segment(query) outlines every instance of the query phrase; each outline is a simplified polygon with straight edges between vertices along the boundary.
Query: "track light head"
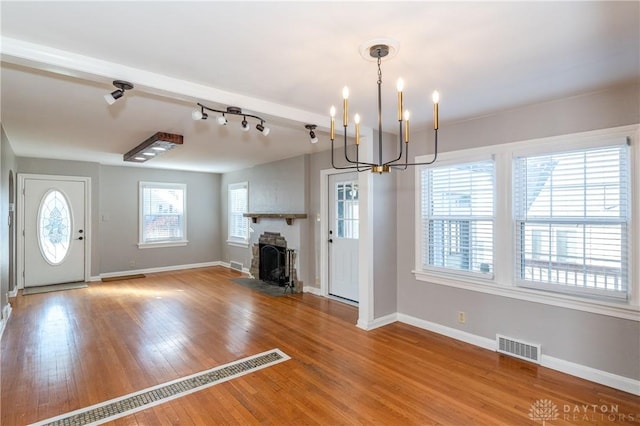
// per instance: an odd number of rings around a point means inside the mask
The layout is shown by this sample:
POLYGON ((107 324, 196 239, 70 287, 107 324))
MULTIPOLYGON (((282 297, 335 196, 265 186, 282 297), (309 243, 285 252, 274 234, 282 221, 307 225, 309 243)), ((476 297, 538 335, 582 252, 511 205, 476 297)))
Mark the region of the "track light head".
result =
POLYGON ((263 123, 265 122, 261 122, 261 123, 256 125, 256 129, 266 136, 269 134, 270 130, 270 128, 264 126, 263 123))
POLYGON ((220 125, 225 125, 227 124, 227 120, 225 116, 224 117, 224 113, 223 115, 217 117, 217 123, 220 125))
POLYGON ((205 120, 208 118, 208 114, 203 111, 203 109, 199 110, 197 109, 193 111, 192 112, 192 119, 196 121, 199 120, 205 120))
POLYGON ((305 128, 309 130, 309 134, 311 143, 314 144, 318 142, 319 140, 316 135, 315 132, 317 125, 310 124, 306 124, 308 125, 305 125, 305 128))
POLYGON ((249 130, 249 126, 245 116, 242 121, 241 123, 242 127, 242 130, 246 132, 247 131, 249 130))
POLYGON ((110 105, 113 105, 117 99, 121 98, 124 92, 120 90, 116 90, 112 92, 105 95, 104 96, 105 101, 110 105))
POLYGON ((126 90, 130 90, 134 87, 133 84, 126 81, 118 80, 114 80, 113 85, 118 89, 104 96, 105 101, 110 105, 114 104, 117 99, 121 98, 126 90))

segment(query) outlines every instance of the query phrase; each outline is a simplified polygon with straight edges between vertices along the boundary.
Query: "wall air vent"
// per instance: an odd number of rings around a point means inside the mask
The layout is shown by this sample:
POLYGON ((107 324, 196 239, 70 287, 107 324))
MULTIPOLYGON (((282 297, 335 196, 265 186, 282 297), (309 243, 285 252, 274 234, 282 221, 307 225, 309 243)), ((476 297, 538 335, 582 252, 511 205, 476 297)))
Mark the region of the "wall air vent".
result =
POLYGON ((508 337, 500 335, 496 335, 498 352, 513 356, 525 360, 540 364, 541 350, 540 345, 528 343, 508 337))
POLYGON ((242 272, 243 268, 243 264, 239 262, 235 261, 231 261, 230 264, 230 268, 238 271, 242 272))

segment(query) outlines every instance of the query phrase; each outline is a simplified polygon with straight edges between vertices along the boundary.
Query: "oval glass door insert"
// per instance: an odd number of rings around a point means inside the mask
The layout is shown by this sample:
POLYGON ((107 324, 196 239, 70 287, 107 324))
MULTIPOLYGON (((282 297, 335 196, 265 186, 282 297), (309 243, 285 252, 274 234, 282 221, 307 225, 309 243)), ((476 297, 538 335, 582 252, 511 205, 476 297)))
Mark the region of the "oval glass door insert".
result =
POLYGON ((69 204, 65 196, 59 190, 50 190, 43 198, 38 214, 38 239, 41 252, 46 261, 53 265, 61 264, 68 253, 71 239, 71 214, 69 204))

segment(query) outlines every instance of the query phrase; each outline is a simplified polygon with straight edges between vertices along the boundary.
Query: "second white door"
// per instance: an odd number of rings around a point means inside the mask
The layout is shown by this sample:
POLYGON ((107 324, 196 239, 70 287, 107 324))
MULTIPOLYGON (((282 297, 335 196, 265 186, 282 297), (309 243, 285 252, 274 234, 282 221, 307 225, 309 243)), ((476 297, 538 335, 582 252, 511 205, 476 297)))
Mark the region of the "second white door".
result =
POLYGON ((359 298, 358 270, 359 262, 358 246, 359 242, 359 216, 358 183, 357 173, 343 173, 329 176, 329 279, 329 294, 335 296, 357 302, 359 298))
POLYGON ((85 181, 24 178, 24 210, 23 215, 24 249, 24 286, 29 287, 80 281, 85 281, 85 245, 86 241, 85 222, 85 181))

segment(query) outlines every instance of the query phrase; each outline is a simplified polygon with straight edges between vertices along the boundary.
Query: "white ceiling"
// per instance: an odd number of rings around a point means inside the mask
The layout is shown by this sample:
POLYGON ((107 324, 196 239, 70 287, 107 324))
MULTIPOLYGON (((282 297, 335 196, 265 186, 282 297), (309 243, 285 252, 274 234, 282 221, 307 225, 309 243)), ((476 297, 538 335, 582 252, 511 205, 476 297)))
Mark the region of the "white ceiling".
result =
POLYGON ((122 154, 158 131, 184 134, 184 145, 143 165, 149 167, 224 172, 328 148, 328 108, 333 104, 340 107, 342 86, 350 86, 350 113, 361 112, 365 126, 376 127, 376 65, 360 56, 359 47, 373 38, 390 38, 399 42, 397 55, 382 64, 385 131, 395 132, 395 80, 401 76, 405 82, 405 104, 412 112, 413 128, 431 126, 432 112, 430 93, 437 88, 441 93, 440 126, 510 108, 598 90, 640 78, 640 2, 628 2, 132 2, 2 2, 1 122, 17 155, 78 160, 122 165, 122 154), (238 119, 221 128, 212 120, 194 122, 190 115, 197 101, 219 109, 233 104, 265 118, 272 131, 267 137, 255 131, 241 132, 238 119), (102 96, 113 90, 112 79, 130 80, 136 87, 110 107, 102 96), (304 123, 320 125, 320 143, 311 146, 304 123))

